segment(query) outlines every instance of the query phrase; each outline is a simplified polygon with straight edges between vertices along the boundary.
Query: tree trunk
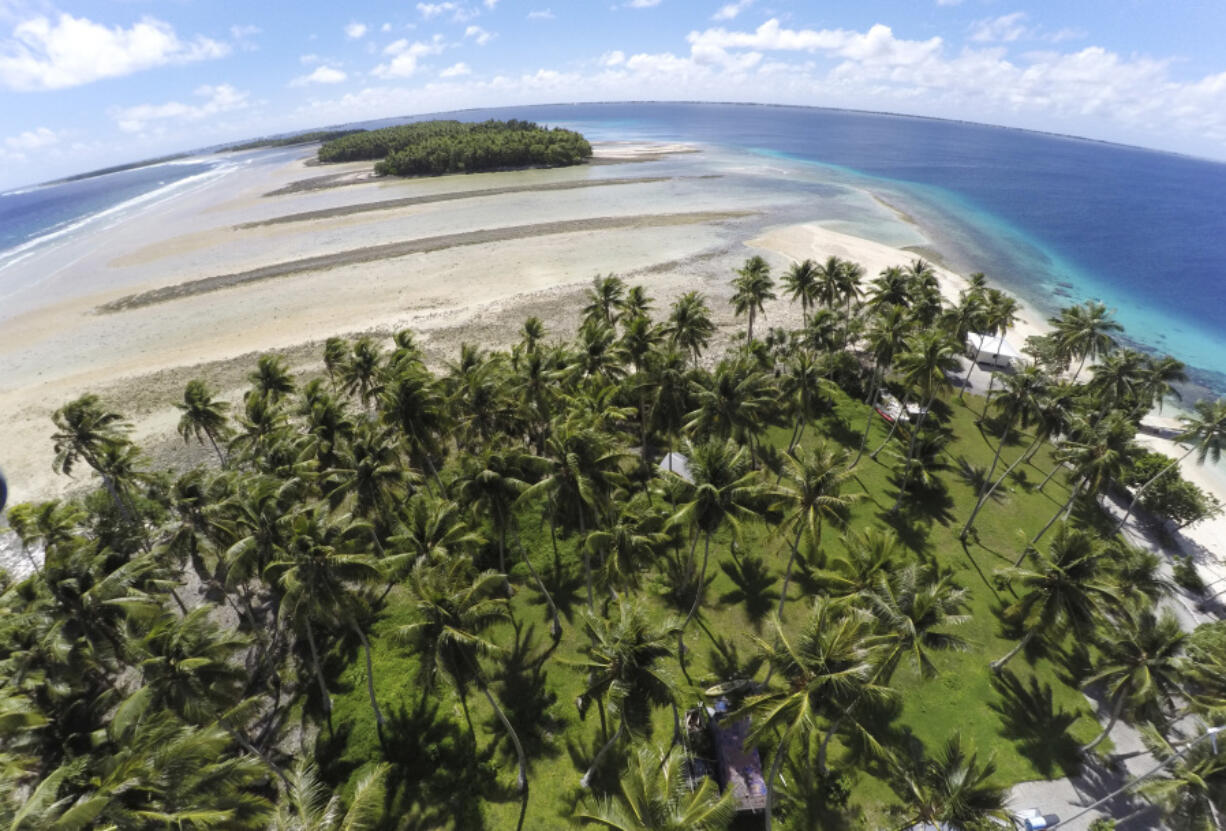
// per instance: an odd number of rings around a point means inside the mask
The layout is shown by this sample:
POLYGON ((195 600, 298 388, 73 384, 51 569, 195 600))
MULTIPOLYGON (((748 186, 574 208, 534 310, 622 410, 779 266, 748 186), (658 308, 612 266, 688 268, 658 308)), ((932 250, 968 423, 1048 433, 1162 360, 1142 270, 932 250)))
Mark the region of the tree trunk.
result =
POLYGON ((986 502, 989 495, 994 489, 990 484, 997 465, 999 461, 1004 444, 1013 426, 1015 416, 1011 412, 1011 417, 1000 437, 993 461, 986 476, 976 505, 959 535, 959 540, 965 540, 978 513, 986 502))
POLYGON ((361 628, 355 620, 350 620, 351 627, 358 636, 364 651, 365 657, 368 695, 372 709, 376 719, 377 729, 381 744, 383 739, 384 718, 378 705, 375 691, 373 675, 373 664, 369 642, 361 628))
POLYGON ((869 407, 869 411, 867 415, 866 423, 857 455, 850 467, 853 469, 862 457, 866 446, 873 419, 877 414, 874 407, 874 403, 879 384, 878 378, 879 372, 875 365, 867 401, 869 407))
POLYGON ((1030 629, 1025 634, 1012 649, 999 659, 990 663, 990 668, 993 673, 999 673, 1008 662, 1026 647, 1035 634, 1036 629, 1030 629))
POLYGON ((332 701, 327 689, 321 666, 311 623, 309 617, 306 620, 306 632, 311 655, 313 668, 319 687, 325 711, 330 727, 331 723, 332 701))
POLYGON ((851 708, 850 707, 839 715, 826 732, 819 747, 817 759, 817 765, 819 773, 824 777, 828 772, 828 768, 826 763, 829 743, 841 726, 851 708))
POLYGON ((780 600, 777 611, 777 615, 781 622, 790 581, 790 579, 795 559, 797 554, 799 542, 803 533, 803 525, 798 530, 792 545, 790 555, 785 572, 785 577, 783 582, 780 600))
POLYGON ((518 531, 516 531, 516 541, 520 550, 520 555, 536 582, 545 599, 552 618, 551 627, 551 637, 556 642, 560 639, 562 632, 558 611, 553 599, 531 561, 519 538, 518 531))
POLYGON ((602 747, 580 781, 580 785, 584 790, 589 789, 591 785, 591 781, 604 757, 624 732, 625 724, 623 720, 614 734, 602 747))
POLYGON ((687 627, 689 622, 694 616, 701 602, 705 589, 705 576, 708 564, 710 543, 710 532, 704 533, 704 555, 699 575, 698 584, 695 591, 695 596, 690 610, 681 627, 682 631, 687 627))
POLYGON ((1109 722, 1098 736, 1090 742, 1080 748, 1082 753, 1088 753, 1100 744, 1105 739, 1118 720, 1122 710, 1125 698, 1120 690, 1113 698, 1109 722))
POLYGON ((965 376, 959 396, 959 401, 964 401, 964 397, 965 391, 969 384, 970 375, 978 364, 982 347, 982 338, 977 346, 975 356, 965 376))
POLYGON ((1192 446, 1183 456, 1173 461, 1160 472, 1152 477, 1146 482, 1141 487, 1134 495, 1125 514, 1116 527, 1115 531, 1118 533, 1124 526, 1131 515, 1137 503, 1151 485, 1168 472, 1177 466, 1193 452, 1196 448, 1192 446))
POLYGON ((1085 363, 1088 356, 1088 351, 1082 355, 1078 368, 1073 377, 1072 382, 1075 384, 1079 375, 1083 368, 1085 363))
POLYGON ((870 454, 870 458, 875 461, 880 452, 890 441, 894 436, 902 419, 907 414, 908 396, 905 396, 900 403, 900 411, 898 416, 894 419, 889 432, 886 438, 878 448, 870 454))
POLYGON ((219 465, 224 468, 226 463, 226 460, 219 447, 213 432, 211 429, 206 429, 205 432, 209 439, 211 444, 219 459, 219 465))
POLYGON ((1007 467, 1000 478, 996 480, 988 490, 985 499, 990 499, 994 492, 1013 471, 1019 464, 1023 463, 1037 446, 1042 439, 1042 436, 1037 436, 1026 451, 1007 467))
POLYGON ((1064 466, 1064 462, 1057 462, 1053 468, 1045 478, 1037 490, 1041 493, 1045 487, 1058 471, 1060 471, 1064 466))
POLYGON ((787 743, 795 725, 794 721, 786 729, 775 752, 766 784, 767 785, 764 812, 764 825, 765 831, 771 831, 773 818, 774 787, 779 775, 781 764, 787 752, 787 743))
POLYGON ((518 775, 518 787, 520 792, 526 799, 528 791, 528 781, 526 757, 520 740, 517 733, 514 729, 505 713, 492 694, 483 680, 478 677, 478 686, 506 730, 511 739, 517 753, 519 770, 518 775))
POLYGON ((586 533, 585 524, 583 516, 583 508, 581 503, 579 514, 579 521, 582 553, 584 572, 586 587, 588 611, 594 615, 594 600, 592 580, 590 560, 590 553, 586 544, 586 533))
POLYGON ((1015 562, 1015 567, 1019 566, 1028 551, 1034 547, 1054 523, 1061 513, 1066 513, 1071 510, 1075 500, 1079 493, 1083 483, 1079 483, 1074 488, 1067 503, 1056 511, 1052 516, 1047 523, 1030 543, 1027 548, 1015 562))
POLYGON ((920 419, 913 429, 908 451, 904 466, 903 477, 899 493, 894 506, 890 509, 890 513, 897 513, 901 506, 906 493, 906 489, 910 476, 910 467, 913 457, 916 442, 921 431, 929 409, 935 398, 935 394, 930 396, 921 413, 920 419))

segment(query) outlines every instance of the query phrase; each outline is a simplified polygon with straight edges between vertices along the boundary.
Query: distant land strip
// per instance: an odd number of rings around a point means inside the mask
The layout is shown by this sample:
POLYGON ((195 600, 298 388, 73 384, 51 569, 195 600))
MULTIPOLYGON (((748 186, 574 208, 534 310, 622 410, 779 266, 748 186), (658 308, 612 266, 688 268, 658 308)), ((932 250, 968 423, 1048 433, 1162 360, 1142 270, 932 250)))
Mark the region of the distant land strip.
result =
POLYGON ((666 214, 649 214, 620 217, 600 217, 477 230, 372 246, 282 262, 246 271, 198 279, 125 296, 97 307, 98 313, 113 313, 163 303, 255 282, 308 272, 465 246, 485 244, 541 236, 581 232, 674 226, 741 218, 756 214, 752 211, 704 211, 666 214))
POLYGON ((271 225, 331 218, 369 212, 389 210, 425 204, 526 192, 574 190, 595 187, 664 182, 674 177, 625 177, 599 180, 582 180, 522 186, 507 186, 466 191, 458 191, 399 198, 295 213, 264 220, 243 223, 233 226, 237 231, 271 225))

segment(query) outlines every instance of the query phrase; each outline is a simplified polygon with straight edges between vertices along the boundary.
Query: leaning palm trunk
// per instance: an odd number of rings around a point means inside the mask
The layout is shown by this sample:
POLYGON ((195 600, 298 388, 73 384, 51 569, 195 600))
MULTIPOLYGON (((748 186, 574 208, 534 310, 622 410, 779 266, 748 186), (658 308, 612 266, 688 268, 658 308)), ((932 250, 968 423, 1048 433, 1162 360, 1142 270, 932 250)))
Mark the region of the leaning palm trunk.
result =
POLYGON ((324 679, 311 623, 309 617, 306 620, 306 632, 312 660, 312 664, 321 695, 325 712, 330 726, 331 724, 332 701, 324 679))
MULTIPOLYGON (((792 543, 790 555, 785 572, 785 576, 782 587, 780 600, 777 611, 777 616, 782 620, 783 613, 793 567, 798 551, 799 542, 803 534, 803 525, 797 532, 796 536, 792 543)), ((820 546, 820 530, 818 546, 820 546)))
POLYGON ((516 541, 519 546, 522 559, 536 582, 538 587, 545 599, 552 618, 551 625, 551 637, 556 641, 560 639, 562 632, 558 611, 553 599, 519 539, 518 532, 516 532, 516 541))
POLYGON ((907 412, 907 408, 909 401, 909 397, 905 395, 900 404, 900 409, 899 416, 894 419, 889 432, 886 438, 879 447, 870 454, 870 459, 875 460, 879 454, 889 443, 893 438, 903 417, 907 412))
POLYGON ((785 731, 775 752, 767 780, 767 785, 764 810, 765 820, 765 831, 771 831, 775 783, 778 778, 782 761, 787 754, 787 742, 796 723, 792 722, 785 731))
POLYGON ((999 673, 1007 663, 1026 647, 1032 639, 1036 632, 1032 627, 1025 634, 1013 648, 998 660, 991 662, 990 668, 993 673, 999 673))
POLYGON ((1091 751, 1107 738, 1108 735, 1120 717, 1123 708, 1125 697, 1121 688, 1113 697, 1110 719, 1108 723, 1099 735, 1090 742, 1080 748, 1081 752, 1086 753, 1091 751))
POLYGON ((1068 502, 1057 510, 1030 543, 1015 562, 1015 567, 1019 566, 1024 559, 1027 553, 1036 546, 1039 541, 1062 514, 1063 514, 1066 520, 1071 511, 1074 503, 1082 488, 1083 482, 1079 482, 1073 489, 1070 495, 1068 502))
POLYGON ((682 633, 696 613, 704 593, 705 587, 705 577, 708 565, 710 542, 710 532, 704 533, 704 554, 700 570, 698 582, 695 592, 695 596, 691 607, 682 625, 681 629, 682 633))
POLYGON ((1183 456, 1173 461, 1159 472, 1144 483, 1134 495, 1125 514, 1118 524, 1115 529, 1117 533, 1122 529, 1133 512, 1135 507, 1149 487, 1168 472, 1177 466, 1193 452, 1196 448, 1192 446, 1183 456))
POLYGON ((870 387, 866 402, 869 406, 864 430, 862 436, 857 455, 850 467, 854 468, 863 455, 867 444, 868 437, 873 421, 873 417, 876 413, 873 404, 875 400, 879 384, 879 368, 875 366, 870 383, 870 387))
POLYGON ((889 513, 897 513, 902 504, 910 477, 910 470, 914 455, 914 451, 917 439, 921 431, 929 409, 935 398, 935 394, 930 396, 922 412, 919 420, 912 431, 908 452, 904 466, 903 477, 898 496, 894 505, 889 513))
POLYGON ((1001 455, 1004 444, 1013 426, 1014 415, 1013 413, 1000 437, 992 463, 986 476, 976 505, 959 535, 959 540, 965 540, 973 525, 975 519, 990 495, 995 489, 995 485, 990 484, 1001 455))
POLYGON ((506 730, 515 748, 518 762, 518 789, 521 796, 522 802, 517 829, 521 829, 525 818, 529 793, 528 777, 526 757, 522 744, 516 732, 504 711, 490 691, 482 676, 478 672, 476 679, 478 686, 506 730))
POLYGON ((963 401, 966 388, 969 386, 969 379, 974 369, 978 364, 982 347, 982 338, 980 338, 979 345, 977 346, 975 356, 964 378, 962 386, 959 393, 959 401, 963 401))
POLYGON ((605 756, 625 731, 625 723, 622 719, 617 730, 601 748, 598 752, 592 763, 580 781, 581 787, 585 789, 590 788, 592 779, 597 771, 600 764, 605 756))
POLYGON ((368 694, 371 706, 376 719, 377 730, 380 741, 383 741, 384 718, 378 705, 375 690, 373 674, 373 664, 369 642, 361 628, 355 620, 350 620, 351 627, 361 642, 364 652, 366 667, 366 675, 368 694))

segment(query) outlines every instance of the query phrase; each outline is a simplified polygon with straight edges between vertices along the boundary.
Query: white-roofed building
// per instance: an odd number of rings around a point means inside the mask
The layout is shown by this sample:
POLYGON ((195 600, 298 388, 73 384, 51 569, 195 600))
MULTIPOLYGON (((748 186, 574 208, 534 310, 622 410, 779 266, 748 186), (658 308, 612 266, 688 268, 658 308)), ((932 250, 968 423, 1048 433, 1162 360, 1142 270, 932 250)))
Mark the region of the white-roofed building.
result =
POLYGON ((1002 336, 975 333, 971 333, 967 336, 966 353, 972 360, 1002 368, 1012 368, 1023 362, 1024 356, 1002 336))

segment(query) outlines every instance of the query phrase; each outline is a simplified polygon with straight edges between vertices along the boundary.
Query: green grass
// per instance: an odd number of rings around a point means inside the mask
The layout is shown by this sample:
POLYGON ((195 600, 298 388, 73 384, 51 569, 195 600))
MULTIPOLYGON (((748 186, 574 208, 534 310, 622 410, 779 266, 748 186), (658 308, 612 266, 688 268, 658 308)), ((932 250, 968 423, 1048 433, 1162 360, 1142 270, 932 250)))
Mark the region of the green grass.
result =
MULTIPOLYGON (((1031 465, 1019 467, 1029 485, 1012 484, 1003 498, 984 508, 977 522, 978 539, 964 547, 956 538, 977 497, 955 468, 941 474, 945 495, 925 498, 922 509, 906 507, 901 521, 886 515, 897 493, 887 466, 864 457, 847 489, 865 494, 852 511, 849 528, 888 524, 896 528, 912 554, 954 571, 957 582, 968 590, 971 620, 954 630, 970 643, 970 651, 937 655, 938 678, 925 682, 904 661, 893 678, 900 704, 890 727, 898 736, 910 735, 932 749, 956 731, 996 763, 1000 784, 1067 775, 1075 761, 1075 748, 1100 729, 1085 699, 1068 678, 1059 657, 1018 655, 997 681, 987 665, 1017 642, 1002 631, 997 609, 1011 599, 993 586, 995 570, 1012 564, 1024 545, 1068 496, 1059 475, 1040 493, 1031 491, 1053 464, 1048 449, 1041 449, 1031 465)), ((514 754, 490 708, 473 689, 469 697, 481 765, 466 764, 469 737, 456 697, 445 689, 433 697, 438 711, 423 713, 416 661, 393 643, 389 633, 410 618, 400 589, 393 592, 372 633, 379 701, 394 720, 387 755, 397 761, 390 779, 397 816, 407 815, 413 801, 442 818, 455 814, 458 828, 514 828, 520 810, 514 787, 514 754)), ((556 597, 564 612, 565 635, 535 675, 523 668, 513 686, 502 676, 493 685, 525 741, 531 760, 531 799, 525 828, 562 829, 579 795, 578 781, 601 736, 594 706, 580 722, 573 701, 583 688, 581 673, 569 664, 579 660, 582 635, 577 626, 586 603, 574 537, 559 539, 561 574, 556 574, 549 532, 530 511, 523 514, 523 544, 550 585, 566 584, 556 597)), ((318 751, 333 782, 350 781, 382 755, 365 689, 365 668, 360 649, 347 642, 334 662, 335 736, 321 730, 318 751)), ((683 704, 689 704, 712 681, 709 631, 730 640, 744 657, 753 654, 755 635, 769 633, 767 620, 751 620, 741 605, 721 605, 718 599, 736 587, 718 565, 731 559, 727 533, 712 543, 711 583, 700 623, 687 632, 693 687, 676 671, 683 704)), ((521 565, 512 568, 517 589, 511 603, 521 631, 505 625, 490 636, 509 651, 527 640, 528 664, 550 649, 547 609, 521 565)), ((968 397, 966 405, 951 401, 949 458, 985 468, 992 462, 993 446, 974 423, 982 399, 968 397)), ((840 395, 834 413, 809 427, 806 444, 828 436, 855 451, 868 409, 840 395)), ((747 528, 741 548, 763 556, 780 584, 788 547, 764 522, 747 528)), ((852 801, 872 820, 893 798, 886 784, 865 772, 855 774, 852 801)), ((808 605, 794 580, 784 624, 790 628, 802 620, 808 605)), ((654 738, 662 745, 671 737, 671 716, 665 708, 655 713, 654 738)), ((829 528, 823 537, 826 556, 837 557, 844 548, 837 531, 829 528)), ((1006 447, 1002 465, 1024 451, 1027 436, 1006 447)), ((885 424, 877 419, 870 436, 870 449, 885 439, 885 424)), ((775 446, 786 446, 789 430, 774 429, 768 438, 775 446)), ((658 596, 647 595, 661 616, 670 612, 658 596)), ((612 785, 618 761, 609 759, 605 780, 612 785)), ((846 750, 835 748, 830 761, 836 769, 846 750)))

